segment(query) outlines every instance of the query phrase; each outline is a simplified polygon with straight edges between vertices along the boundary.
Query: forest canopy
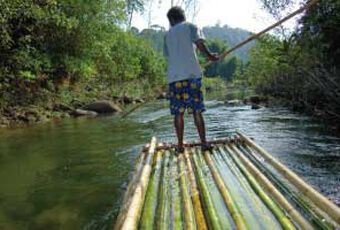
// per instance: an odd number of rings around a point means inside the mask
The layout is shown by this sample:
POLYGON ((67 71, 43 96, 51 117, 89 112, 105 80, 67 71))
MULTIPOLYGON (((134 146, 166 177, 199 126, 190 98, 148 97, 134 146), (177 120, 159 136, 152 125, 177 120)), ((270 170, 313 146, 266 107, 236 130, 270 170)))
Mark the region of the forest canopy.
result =
POLYGON ((44 94, 58 92, 65 82, 71 85, 82 83, 86 85, 104 85, 112 88, 112 94, 120 94, 118 85, 132 81, 147 82, 151 87, 164 80, 164 63, 159 55, 150 48, 148 43, 123 30, 123 25, 126 21, 126 2, 121 0, 100 1, 58 0, 0 0, 0 15, 0 103, 29 104, 42 99, 44 94))

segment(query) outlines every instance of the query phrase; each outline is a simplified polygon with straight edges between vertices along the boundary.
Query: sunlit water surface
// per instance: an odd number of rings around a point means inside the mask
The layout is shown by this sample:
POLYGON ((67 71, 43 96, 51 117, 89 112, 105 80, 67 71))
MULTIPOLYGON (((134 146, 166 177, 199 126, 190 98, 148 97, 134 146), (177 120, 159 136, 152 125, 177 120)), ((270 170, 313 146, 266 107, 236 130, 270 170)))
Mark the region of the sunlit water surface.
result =
MULTIPOLYGON (((136 158, 142 146, 153 136, 157 136, 160 141, 175 142, 175 136, 166 101, 146 105, 123 120, 117 115, 89 119, 85 118, 65 120, 31 127, 6 130, 0 130, 0 229, 109 229, 116 218, 126 186, 131 176, 136 158)), ((340 199, 340 138, 332 134, 321 124, 308 117, 293 113, 285 108, 251 110, 250 106, 226 107, 219 101, 208 101, 206 105, 208 110, 205 114, 207 133, 209 139, 231 136, 238 130, 252 137, 282 162, 301 176, 317 189, 335 201, 340 199)), ((198 138, 191 116, 186 116, 185 140, 194 140, 198 138)))

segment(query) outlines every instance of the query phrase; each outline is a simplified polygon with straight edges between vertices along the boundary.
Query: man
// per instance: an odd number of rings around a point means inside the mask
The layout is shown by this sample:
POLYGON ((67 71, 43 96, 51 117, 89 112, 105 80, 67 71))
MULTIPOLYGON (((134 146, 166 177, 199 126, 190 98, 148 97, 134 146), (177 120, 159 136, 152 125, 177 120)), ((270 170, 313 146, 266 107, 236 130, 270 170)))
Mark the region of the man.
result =
POLYGON ((177 152, 183 152, 184 114, 185 110, 193 114, 195 125, 198 131, 202 145, 202 151, 210 150, 210 145, 206 142, 205 126, 202 114, 205 110, 201 88, 201 83, 202 73, 195 51, 195 46, 211 61, 216 61, 220 58, 216 54, 212 54, 205 45, 203 37, 197 27, 190 23, 186 22, 185 13, 180 7, 172 7, 167 14, 171 27, 164 39, 164 53, 168 60, 168 71, 167 76, 169 85, 170 97, 170 110, 172 115, 174 115, 174 123, 178 140, 177 152))

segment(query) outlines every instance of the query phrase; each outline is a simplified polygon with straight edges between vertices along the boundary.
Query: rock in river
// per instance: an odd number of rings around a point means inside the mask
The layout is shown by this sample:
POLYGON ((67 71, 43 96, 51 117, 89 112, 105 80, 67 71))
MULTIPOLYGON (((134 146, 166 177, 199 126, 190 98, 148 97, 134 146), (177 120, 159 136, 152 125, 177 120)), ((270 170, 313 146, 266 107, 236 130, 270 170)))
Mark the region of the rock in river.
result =
POLYGON ((97 113, 93 111, 86 110, 80 109, 76 109, 72 114, 72 115, 77 116, 97 116, 97 113))
POLYGON ((96 112, 97 113, 107 113, 122 112, 122 110, 119 106, 112 102, 110 101, 105 100, 101 101, 97 101, 83 107, 82 109, 96 112))
POLYGON ((225 104, 229 106, 237 106, 242 104, 242 101, 238 100, 228 100, 230 101, 226 101, 225 104))

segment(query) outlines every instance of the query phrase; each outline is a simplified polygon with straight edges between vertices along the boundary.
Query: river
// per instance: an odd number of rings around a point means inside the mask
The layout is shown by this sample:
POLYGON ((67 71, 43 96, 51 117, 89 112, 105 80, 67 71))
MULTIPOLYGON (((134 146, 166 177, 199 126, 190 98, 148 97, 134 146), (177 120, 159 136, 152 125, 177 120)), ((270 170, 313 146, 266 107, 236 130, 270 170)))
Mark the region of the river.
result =
MULTIPOLYGON (((90 118, 68 119, 30 127, 0 130, 0 229, 110 229, 119 210, 120 203, 133 169, 134 163, 142 146, 150 140, 152 136, 157 136, 160 141, 176 141, 172 124, 172 118, 169 114, 166 100, 147 104, 124 119, 120 119, 119 115, 90 118)), ((252 110, 249 106, 227 107, 220 101, 212 100, 206 102, 207 110, 205 114, 208 139, 231 136, 238 130, 251 137, 323 194, 338 202, 340 198, 340 137, 333 134, 323 125, 309 117, 294 113, 284 108, 267 108, 252 110)), ((198 139, 191 116, 186 116, 185 140, 198 139)))

